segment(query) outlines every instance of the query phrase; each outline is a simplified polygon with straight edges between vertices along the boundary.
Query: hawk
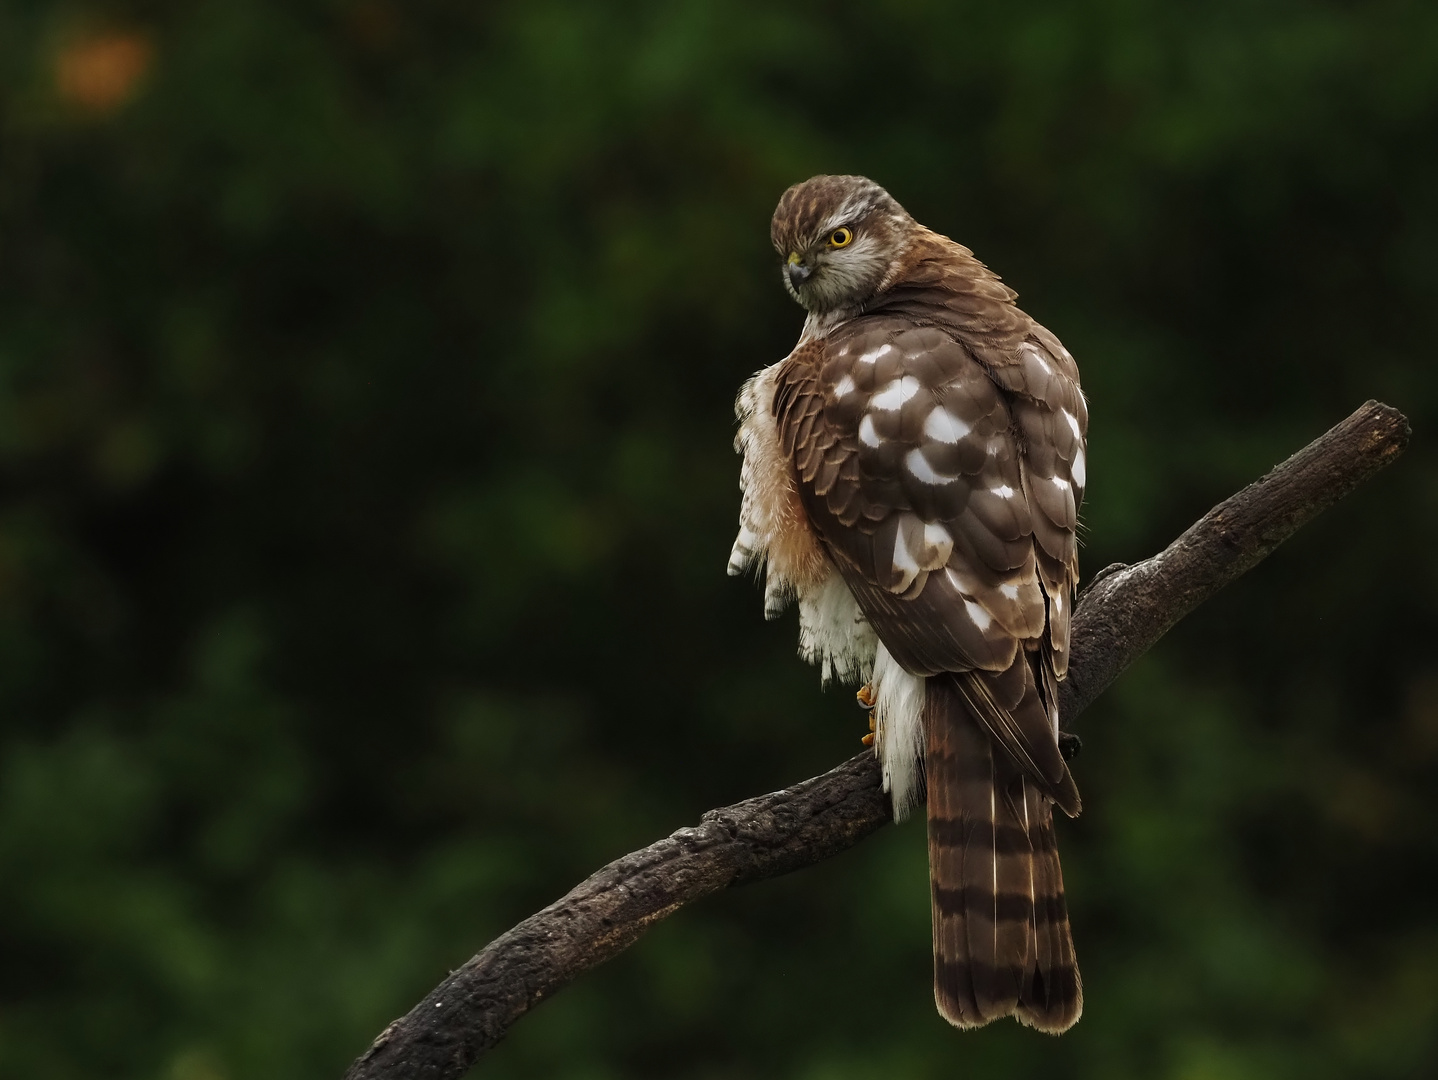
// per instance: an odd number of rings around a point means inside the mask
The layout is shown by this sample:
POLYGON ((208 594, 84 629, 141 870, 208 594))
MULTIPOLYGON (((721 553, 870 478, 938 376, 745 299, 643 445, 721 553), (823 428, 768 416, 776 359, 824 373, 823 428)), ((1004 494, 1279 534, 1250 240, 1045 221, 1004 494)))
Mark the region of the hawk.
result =
POLYGON ((800 340, 787 358, 750 378, 738 398, 742 510, 728 572, 763 571, 767 618, 798 601, 801 656, 820 665, 824 681, 866 682, 859 699, 873 708, 874 743, 897 821, 926 793, 936 1000, 940 1015, 959 1028, 976 1027, 1007 1015, 1044 1032, 1062 1033, 1080 1017, 1082 999, 1053 828, 1052 806, 1077 816, 1081 800, 1059 745, 1057 685, 1066 675, 1072 601, 1077 579, 1076 524, 1085 485, 1087 412, 1074 359, 1054 335, 1015 306, 1016 294, 961 245, 918 224, 882 187, 864 177, 824 175, 786 190, 770 225, 788 291, 808 312, 800 340))

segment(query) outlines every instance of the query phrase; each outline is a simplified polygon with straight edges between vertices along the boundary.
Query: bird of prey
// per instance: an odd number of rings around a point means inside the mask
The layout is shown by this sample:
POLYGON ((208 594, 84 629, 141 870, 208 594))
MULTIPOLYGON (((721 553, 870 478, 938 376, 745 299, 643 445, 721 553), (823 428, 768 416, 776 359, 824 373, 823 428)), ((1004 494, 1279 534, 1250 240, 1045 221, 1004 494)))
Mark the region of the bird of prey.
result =
POLYGON ((1077 579, 1076 525, 1085 484, 1087 411, 1074 360, 1055 336, 1015 306, 1016 294, 961 245, 920 225, 881 186, 863 177, 822 175, 791 187, 780 200, 770 226, 787 290, 808 312, 800 339, 787 358, 750 378, 737 399, 743 509, 728 571, 764 573, 766 616, 777 617, 791 600, 800 608, 800 655, 820 665, 824 679, 859 683, 897 820, 926 794, 936 1003, 941 1016, 960 1028, 976 1027, 1007 1015, 1044 1032, 1062 1033, 1080 1017, 1082 999, 1050 809, 1077 815, 1081 800, 1059 745, 1057 685, 1067 670, 1070 612, 1077 579))

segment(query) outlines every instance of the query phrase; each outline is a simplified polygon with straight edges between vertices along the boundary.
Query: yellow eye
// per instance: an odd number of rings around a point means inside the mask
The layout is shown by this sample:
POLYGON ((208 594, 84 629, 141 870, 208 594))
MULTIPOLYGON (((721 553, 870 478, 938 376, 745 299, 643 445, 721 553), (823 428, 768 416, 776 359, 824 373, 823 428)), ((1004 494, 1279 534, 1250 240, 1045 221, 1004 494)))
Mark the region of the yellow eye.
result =
POLYGON ((839 228, 832 233, 829 239, 832 247, 842 247, 848 245, 853 238, 852 233, 848 228, 839 228))

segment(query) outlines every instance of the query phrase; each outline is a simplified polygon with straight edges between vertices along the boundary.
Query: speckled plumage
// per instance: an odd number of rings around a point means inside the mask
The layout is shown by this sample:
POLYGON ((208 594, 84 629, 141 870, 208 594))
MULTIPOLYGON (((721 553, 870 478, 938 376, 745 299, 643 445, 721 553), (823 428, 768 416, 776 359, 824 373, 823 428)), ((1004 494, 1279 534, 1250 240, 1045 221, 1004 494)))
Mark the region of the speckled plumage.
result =
POLYGON ((1055 337, 1015 306, 1016 295, 962 246, 917 224, 882 188, 865 178, 824 176, 793 186, 778 203, 771 230, 789 290, 809 313, 801 339, 789 357, 751 379, 740 401, 744 504, 730 572, 766 561, 766 613, 774 617, 791 597, 801 606, 801 653, 824 666, 825 678, 872 679, 879 699, 877 750, 900 818, 927 784, 937 1003, 946 1019, 967 1028, 1008 1014, 1045 1031, 1063 1031, 1079 1017, 1081 998, 1052 827, 1051 803, 1073 816, 1081 809, 1078 792, 1057 746, 1056 685, 1067 669, 1069 615, 1077 578, 1076 524, 1086 480, 1086 409, 1073 359, 1055 337))

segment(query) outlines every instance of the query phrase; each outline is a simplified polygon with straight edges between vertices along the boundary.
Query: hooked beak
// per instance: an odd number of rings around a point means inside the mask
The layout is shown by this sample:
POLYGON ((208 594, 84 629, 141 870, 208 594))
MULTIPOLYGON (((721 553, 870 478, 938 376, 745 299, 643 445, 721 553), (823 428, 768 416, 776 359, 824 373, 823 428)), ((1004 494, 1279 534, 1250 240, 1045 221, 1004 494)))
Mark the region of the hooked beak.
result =
POLYGON ((797 253, 791 253, 787 261, 786 272, 790 284, 796 291, 813 275, 813 268, 803 263, 797 253))

